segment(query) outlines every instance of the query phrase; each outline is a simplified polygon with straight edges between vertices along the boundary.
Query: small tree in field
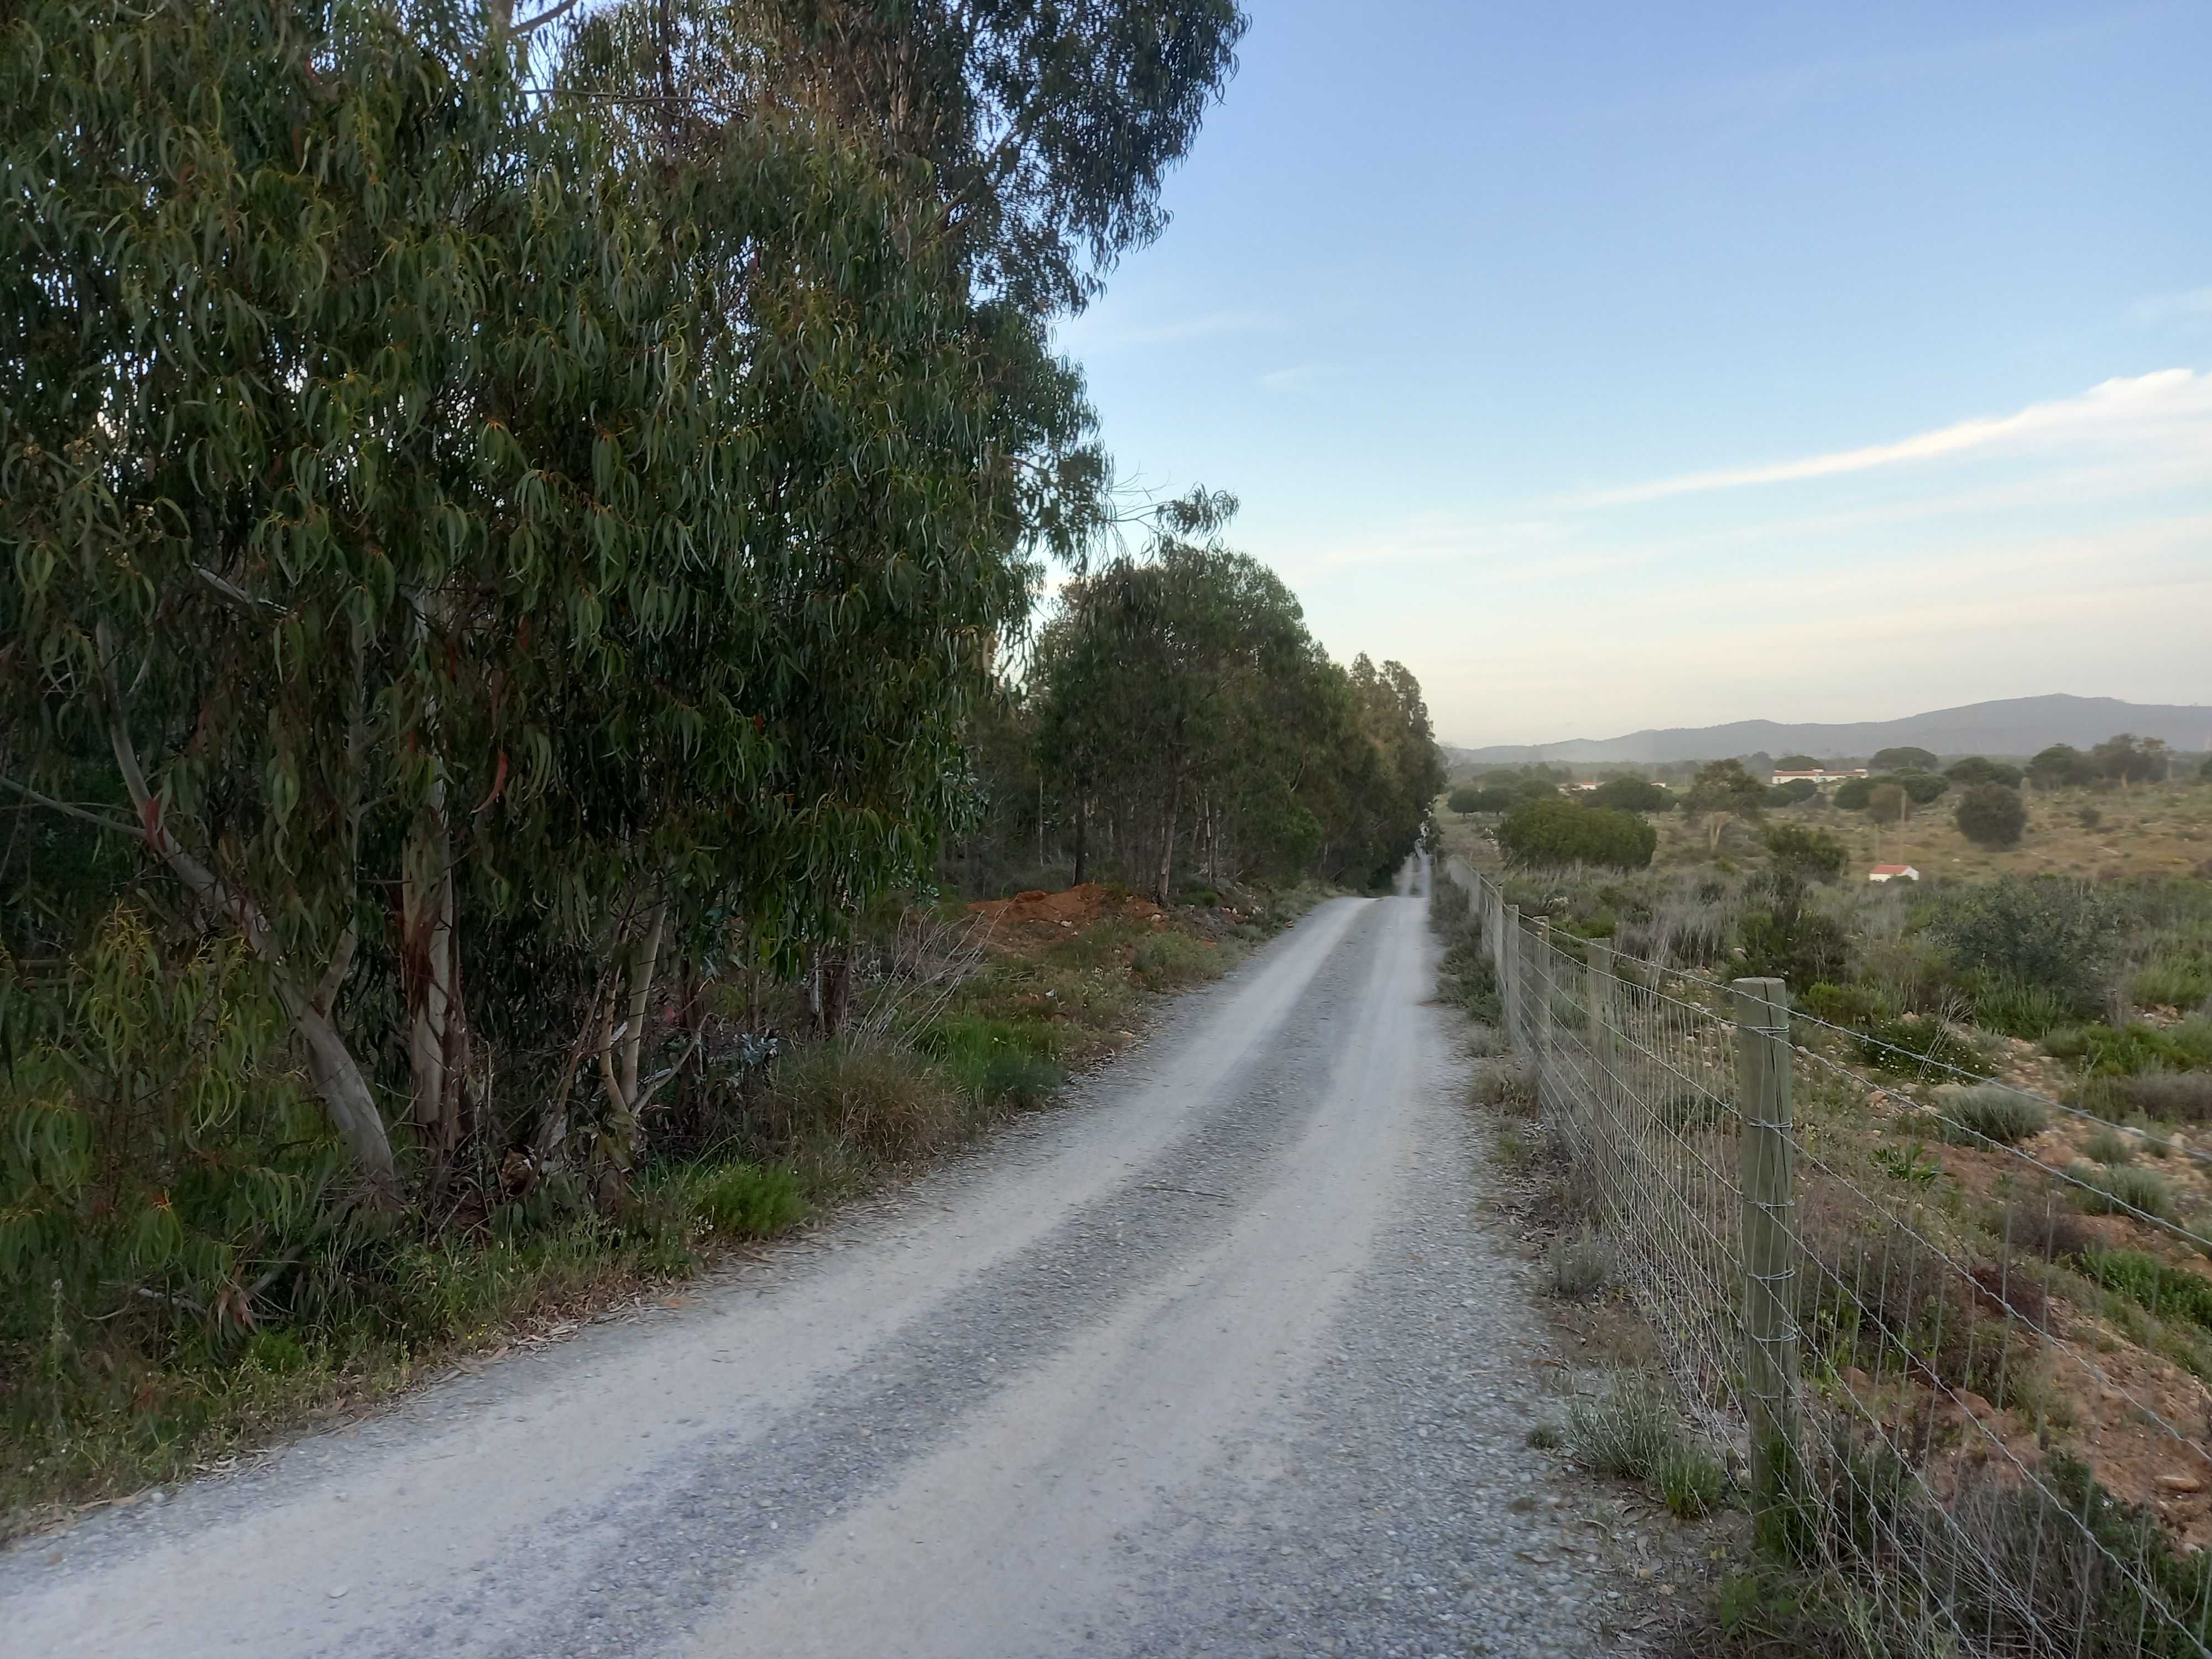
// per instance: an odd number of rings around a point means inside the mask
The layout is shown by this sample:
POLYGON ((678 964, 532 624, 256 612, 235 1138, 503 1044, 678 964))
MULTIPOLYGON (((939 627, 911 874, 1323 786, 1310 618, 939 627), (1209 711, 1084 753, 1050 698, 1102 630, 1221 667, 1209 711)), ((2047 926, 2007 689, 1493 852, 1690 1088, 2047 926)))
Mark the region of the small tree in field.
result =
POLYGON ((1955 822, 1961 833, 1976 845, 1993 848, 2012 848, 2021 842, 2027 823, 2026 809, 2018 792, 2002 784, 1992 782, 1975 785, 1966 791, 1955 812, 1955 822))
POLYGON ((1755 823, 1761 817, 1767 787, 1747 773, 1741 762, 1734 759, 1711 763, 1701 769, 1682 805, 1686 814, 1703 821, 1708 832, 1709 849, 1717 851, 1723 831, 1731 818, 1755 823))
POLYGON ((1905 789, 1895 782, 1887 782, 1873 787, 1868 797, 1867 810, 1871 819, 1878 825, 1886 827, 1900 822, 1908 815, 1910 801, 1905 789))
POLYGON ((1778 825, 1768 830, 1763 839, 1778 875, 1798 881, 1832 882, 1841 875, 1849 854, 1843 842, 1821 830, 1794 825, 1778 825))

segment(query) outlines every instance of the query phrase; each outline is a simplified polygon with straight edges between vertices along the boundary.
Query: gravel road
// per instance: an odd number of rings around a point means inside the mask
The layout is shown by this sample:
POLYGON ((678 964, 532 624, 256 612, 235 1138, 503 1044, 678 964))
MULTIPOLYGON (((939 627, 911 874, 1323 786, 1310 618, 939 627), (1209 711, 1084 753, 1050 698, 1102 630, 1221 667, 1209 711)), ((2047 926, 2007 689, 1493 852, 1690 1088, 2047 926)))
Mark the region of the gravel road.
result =
POLYGON ((1329 902, 1217 986, 1180 1000, 1139 1051, 988 1146, 751 1269, 705 1284, 676 1307, 490 1364, 343 1431, 305 1439, 247 1474, 145 1502, 0 1554, 0 1653, 25 1656, 715 1656, 999 1659, 999 1656, 1580 1654, 1611 1650, 1596 1616, 1613 1591, 1569 1537, 1577 1499, 1526 1433, 1559 1413, 1537 1380, 1545 1337, 1526 1304, 1522 1268, 1486 1233, 1447 1012, 1430 1006, 1434 949, 1419 896, 1329 902))

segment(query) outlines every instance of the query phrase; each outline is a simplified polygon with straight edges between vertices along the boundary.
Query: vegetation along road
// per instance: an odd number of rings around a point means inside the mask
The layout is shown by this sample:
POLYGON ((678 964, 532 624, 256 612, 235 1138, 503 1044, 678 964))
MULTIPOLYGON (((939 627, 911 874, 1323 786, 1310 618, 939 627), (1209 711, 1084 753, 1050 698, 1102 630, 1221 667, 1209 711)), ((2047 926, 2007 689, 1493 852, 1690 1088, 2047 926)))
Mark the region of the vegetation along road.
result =
POLYGON ((1522 1443, 1534 1417, 1535 1326, 1511 1286, 1512 1263, 1473 1231, 1459 1061, 1431 995, 1434 950, 1419 894, 1327 902, 1219 986, 1187 999, 1138 1056, 987 1149, 675 1310, 490 1364, 349 1431, 307 1439, 258 1470, 18 1548, 0 1569, 8 1650, 52 1655, 726 1654, 1390 1653, 1587 1651, 1580 1589, 1540 1562, 1543 1461, 1522 1443))

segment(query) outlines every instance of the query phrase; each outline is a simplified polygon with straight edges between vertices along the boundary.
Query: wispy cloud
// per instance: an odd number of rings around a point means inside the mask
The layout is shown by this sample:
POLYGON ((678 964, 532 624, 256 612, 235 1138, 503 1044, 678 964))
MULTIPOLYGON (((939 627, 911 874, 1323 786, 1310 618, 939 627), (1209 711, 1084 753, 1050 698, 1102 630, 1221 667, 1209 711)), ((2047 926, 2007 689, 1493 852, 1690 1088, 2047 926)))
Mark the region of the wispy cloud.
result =
POLYGON ((1285 318, 1276 313, 1250 308, 1218 308, 1179 316, 1156 316, 1148 319, 1121 319, 1089 311, 1076 318, 1061 330, 1061 343, 1064 349, 1090 351, 1189 343, 1210 338, 1278 332, 1288 325, 1285 318))
POLYGON ((2172 428, 2187 441, 2212 452, 2212 376, 2178 367, 2136 377, 2111 379, 2076 397, 2033 404, 2008 416, 1972 418, 1894 441, 1832 452, 1777 463, 1700 471, 1590 494, 1574 503, 1584 507, 1617 507, 1701 493, 1818 479, 1959 456, 1975 452, 2042 443, 2056 436, 2172 428))
POLYGON ((2190 290, 2148 296, 2135 303, 2129 310, 2129 319, 2139 324, 2154 325, 2187 320, 2212 320, 2212 285, 2190 290))

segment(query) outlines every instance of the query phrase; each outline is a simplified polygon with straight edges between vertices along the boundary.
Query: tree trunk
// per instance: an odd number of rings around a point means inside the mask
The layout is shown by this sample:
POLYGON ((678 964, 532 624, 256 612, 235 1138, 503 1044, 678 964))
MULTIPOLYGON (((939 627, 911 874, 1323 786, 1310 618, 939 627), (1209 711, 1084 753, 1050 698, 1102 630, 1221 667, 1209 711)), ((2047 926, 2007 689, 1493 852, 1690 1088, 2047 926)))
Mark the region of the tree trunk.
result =
POLYGON ((1180 814, 1183 781, 1178 775, 1172 787, 1163 824, 1162 844, 1155 897, 1155 902, 1164 908, 1170 903, 1175 837, 1180 814))
POLYGON ((1080 885, 1085 881, 1087 870, 1087 834, 1088 801, 1086 793, 1079 789, 1074 807, 1073 884, 1080 885))
POLYGON ((401 965, 407 1012, 412 1118, 441 1170, 459 1146, 459 1067, 454 1065, 459 1030, 453 883, 442 780, 411 832, 403 857, 401 965))
MULTIPOLYGON (((340 1135, 380 1203, 396 1199, 397 1171, 388 1137, 365 1078, 324 1005, 302 986, 285 959, 259 907, 231 889, 207 866, 184 848, 162 821, 161 806, 147 783, 110 684, 109 738, 126 790, 140 817, 147 843, 203 905, 237 927, 270 974, 272 985, 308 1055, 311 1076, 340 1135)), ((352 946, 349 928, 337 949, 326 983, 333 995, 352 946)), ((100 641, 103 665, 112 659, 104 623, 100 641)))

